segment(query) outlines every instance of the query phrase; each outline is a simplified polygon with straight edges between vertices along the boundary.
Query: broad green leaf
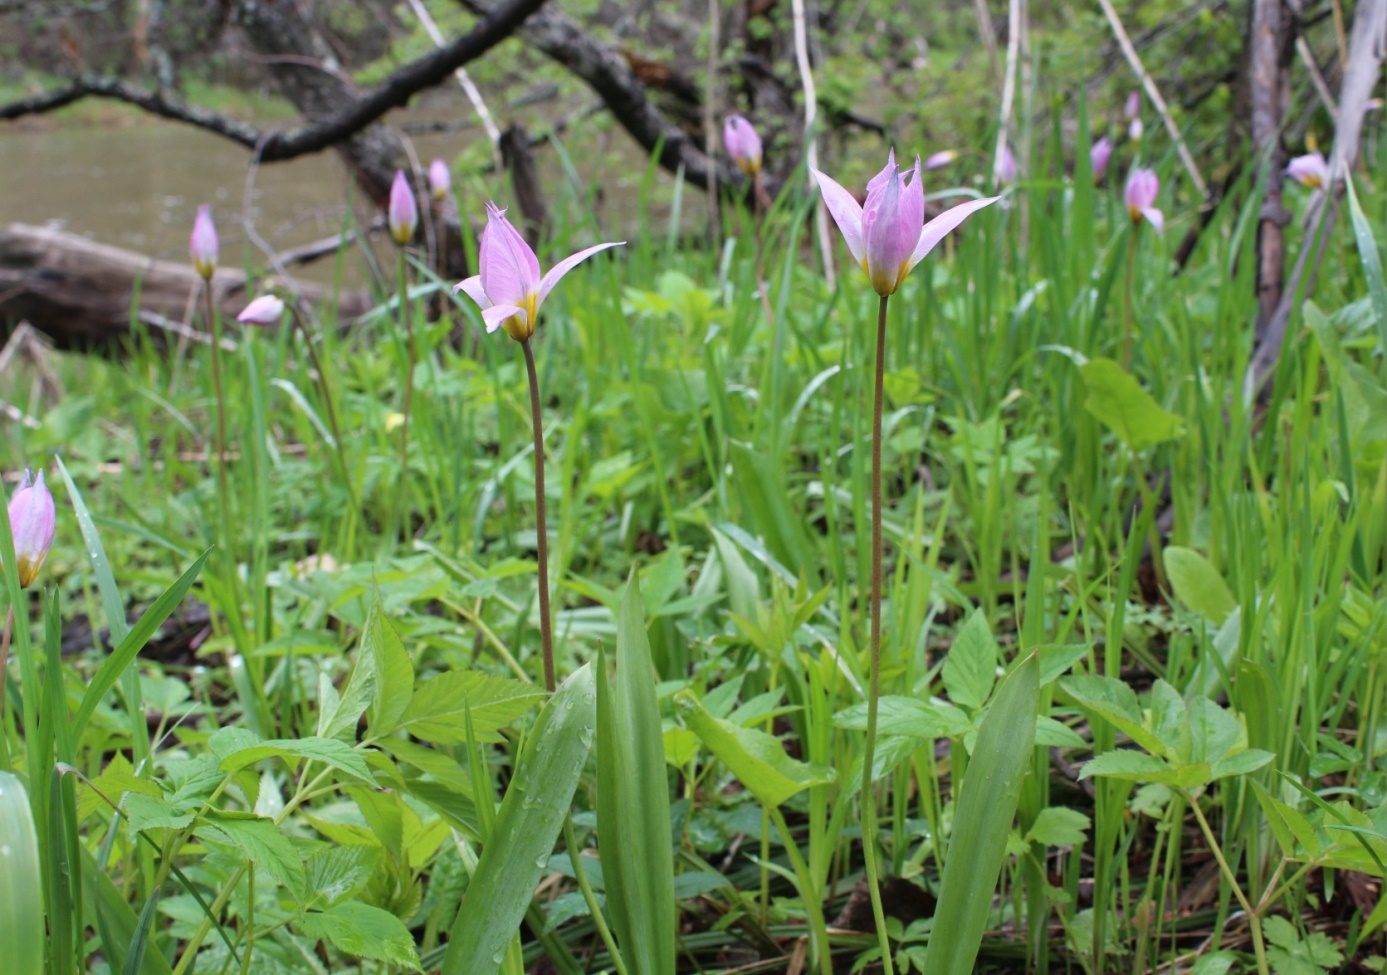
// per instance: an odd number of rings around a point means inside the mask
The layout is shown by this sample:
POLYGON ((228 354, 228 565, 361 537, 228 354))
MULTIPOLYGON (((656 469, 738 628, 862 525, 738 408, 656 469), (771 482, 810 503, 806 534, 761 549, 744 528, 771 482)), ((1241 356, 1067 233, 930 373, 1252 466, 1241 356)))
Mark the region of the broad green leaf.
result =
POLYGON ((1202 763, 1176 766, 1156 756, 1132 750, 1121 749, 1103 753, 1085 764, 1080 771, 1080 780, 1096 775, 1123 780, 1147 783, 1158 783, 1186 790, 1196 788, 1210 781, 1212 772, 1208 765, 1202 763))
POLYGON ((1211 766, 1211 778, 1215 780, 1228 777, 1245 775, 1264 767, 1276 757, 1272 753, 1257 749, 1247 749, 1216 760, 1211 766))
POLYGON ((11 773, 0 771, 0 862, 0 945, 4 945, 6 969, 17 975, 43 975, 43 898, 38 846, 29 800, 21 781, 11 773))
POLYGON ((1084 644, 1050 644, 1037 647, 1036 651, 1040 660, 1040 685, 1044 687, 1061 677, 1077 662, 1086 656, 1089 648, 1084 644))
POLYGON ((373 691, 370 705, 366 711, 368 720, 367 735, 373 738, 387 734, 395 728, 410 702, 413 693, 414 673, 410 658, 394 626, 384 614, 379 593, 375 593, 362 635, 358 658, 358 667, 368 660, 373 670, 373 691))
POLYGON ((228 727, 218 730, 209 740, 209 746, 219 760, 219 766, 223 771, 232 773, 268 758, 281 758, 295 760, 306 759, 322 763, 370 785, 375 784, 362 753, 338 739, 312 736, 299 739, 280 739, 262 740, 246 728, 228 727))
MULTIPOLYGON (((878 734, 883 735, 904 735, 925 739, 961 737, 971 729, 972 723, 962 711, 952 706, 935 704, 904 696, 886 695, 878 699, 878 734)), ((837 712, 833 720, 835 726, 849 730, 865 730, 867 725, 867 706, 865 702, 837 712)))
POLYGON ((776 807, 805 788, 833 780, 833 770, 797 761, 786 755, 779 739, 762 731, 742 727, 711 716, 689 690, 678 692, 675 700, 681 716, 703 743, 765 806, 776 807))
POLYGON ((333 845, 317 851, 307 858, 305 867, 308 889, 316 899, 313 907, 331 907, 347 898, 364 886, 369 879, 379 859, 380 848, 372 846, 339 846, 333 845))
POLYGON ((673 884, 673 847, 661 717, 655 690, 655 672, 642 612, 643 598, 634 572, 624 592, 618 617, 616 675, 609 678, 604 656, 600 654, 597 678, 597 827, 606 885, 607 905, 630 975, 662 975, 676 971, 676 903, 673 884))
POLYGON ((1163 409, 1138 382, 1115 361, 1102 357, 1089 360, 1079 368, 1088 393, 1084 408, 1112 431, 1134 452, 1181 437, 1184 432, 1181 418, 1163 409))
POLYGON ((195 818, 193 812, 179 814, 174 806, 165 800, 138 793, 131 792, 126 797, 122 810, 132 834, 145 830, 158 828, 181 829, 191 824, 195 818))
POLYGON ((1202 755, 1195 755, 1194 738, 1196 731, 1192 724, 1192 716, 1179 692, 1167 682, 1159 678, 1153 684, 1149 700, 1147 725, 1164 747, 1162 752, 1178 764, 1193 760, 1203 760, 1202 755))
POLYGON ((1100 715, 1142 747, 1154 755, 1163 755, 1167 752, 1164 743, 1145 726, 1143 715, 1134 691, 1123 682, 1115 678, 1091 675, 1073 675, 1060 679, 1060 687, 1082 706, 1100 715))
POLYGON ((735 543, 714 528, 712 534, 724 574, 724 584, 728 597, 728 605, 733 613, 744 618, 755 618, 760 595, 757 577, 742 557, 735 543))
POLYGON ((87 723, 105 695, 158 629, 177 607, 199 574, 211 551, 209 548, 149 607, 112 653, 107 657, 89 683, 78 710, 72 721, 72 741, 79 742, 87 723))
POLYGON ((1237 602, 1223 578, 1205 557, 1193 549, 1170 545, 1163 551, 1163 560, 1167 575, 1176 596, 1185 606, 1209 620, 1216 627, 1221 626, 1237 606, 1237 602))
POLYGON ((1242 740, 1242 746, 1246 745, 1241 724, 1236 717, 1209 699, 1201 696, 1191 701, 1188 707, 1188 716, 1191 746, 1189 757, 1191 761, 1213 764, 1229 755, 1242 740))
POLYGON ((479 742, 500 742, 499 730, 524 714, 545 695, 542 690, 517 680, 492 676, 476 671, 458 670, 440 674, 419 685, 398 723, 398 727, 408 730, 414 736, 438 743, 455 744, 465 740, 466 711, 470 708, 473 730, 479 742))
POLYGON ((296 927, 307 937, 331 942, 338 950, 355 957, 372 959, 422 972, 413 935, 393 913, 355 901, 347 901, 323 911, 307 912, 296 923, 296 927))
POLYGON ((1028 839, 1048 847, 1064 847, 1081 846, 1084 842, 1085 834, 1092 824, 1090 818, 1077 810, 1061 807, 1049 807, 1042 810, 1036 818, 1028 834, 1028 839))
POLYGON ((976 609, 963 626, 948 652, 943 670, 943 682, 952 702, 976 712, 985 703, 995 681, 998 649, 981 609, 976 609))
POLYGON ((495 975, 530 903, 567 814, 593 742, 596 722, 594 677, 590 663, 579 669, 564 682, 545 705, 523 747, 515 771, 453 925, 441 975, 495 975))
POLYGON ((1039 705, 1039 661, 1033 653, 1014 668, 1000 686, 979 731, 977 741, 959 791, 936 914, 923 968, 926 975, 971 975, 988 919, 1024 777, 1033 759, 1035 728, 1039 705))
POLYGON ((252 814, 220 811, 206 813, 198 830, 200 836, 210 832, 221 836, 239 848, 252 863, 287 888, 297 900, 302 900, 306 882, 303 863, 293 846, 272 820, 252 814))

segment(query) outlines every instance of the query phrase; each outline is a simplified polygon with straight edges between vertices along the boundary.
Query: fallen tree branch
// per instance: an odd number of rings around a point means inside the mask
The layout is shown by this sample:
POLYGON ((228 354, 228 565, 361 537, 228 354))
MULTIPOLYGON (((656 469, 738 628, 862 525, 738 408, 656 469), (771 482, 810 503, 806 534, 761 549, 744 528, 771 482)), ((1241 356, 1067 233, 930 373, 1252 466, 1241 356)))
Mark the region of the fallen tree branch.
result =
MULTIPOLYGON (((49 112, 90 96, 109 98, 130 103, 149 113, 190 124, 222 136, 253 150, 259 145, 261 162, 284 161, 332 147, 365 129, 391 109, 404 106, 416 93, 444 82, 457 69, 474 60, 511 35, 544 0, 511 0, 488 11, 481 23, 461 38, 398 69, 381 86, 346 103, 321 121, 277 132, 263 133, 249 125, 220 114, 165 98, 160 94, 114 78, 84 74, 65 87, 0 106, 0 119, 15 119, 25 115, 49 112)), ((269 12, 259 0, 247 0, 242 5, 243 24, 269 12)), ((302 52, 261 52, 273 58, 302 52)))

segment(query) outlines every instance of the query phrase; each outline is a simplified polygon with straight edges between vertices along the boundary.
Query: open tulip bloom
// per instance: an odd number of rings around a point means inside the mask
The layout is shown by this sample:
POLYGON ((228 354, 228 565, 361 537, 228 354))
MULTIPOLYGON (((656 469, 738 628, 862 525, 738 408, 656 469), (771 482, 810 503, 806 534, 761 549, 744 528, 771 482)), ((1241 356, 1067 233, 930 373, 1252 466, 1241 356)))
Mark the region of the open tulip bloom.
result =
POLYGON ((602 243, 583 249, 562 260, 541 276, 537 255, 516 228, 506 219, 505 212, 489 202, 487 206, 488 220, 480 240, 478 265, 479 273, 462 281, 453 288, 454 295, 461 289, 480 306, 488 334, 502 327, 515 340, 525 342, 534 332, 540 308, 555 285, 575 266, 598 252, 625 244, 621 242, 602 243))
POLYGON ((1329 167, 1325 158, 1319 151, 1292 158, 1284 173, 1304 186, 1314 189, 1321 188, 1329 182, 1329 167))
POLYGON ((891 150, 886 167, 868 182, 865 206, 860 204, 845 188, 822 172, 811 170, 819 185, 825 204, 841 232, 854 259, 863 268, 878 296, 887 297, 896 291, 910 271, 949 233, 971 214, 995 202, 997 197, 977 199, 952 207, 924 225, 923 220, 925 206, 920 159, 916 157, 914 168, 904 178, 891 150))
POLYGON ((1130 218, 1135 225, 1144 222, 1150 223, 1158 234, 1163 231, 1163 212, 1153 206, 1159 193, 1159 180, 1155 172, 1148 168, 1136 168, 1130 173, 1125 189, 1125 200, 1130 218))

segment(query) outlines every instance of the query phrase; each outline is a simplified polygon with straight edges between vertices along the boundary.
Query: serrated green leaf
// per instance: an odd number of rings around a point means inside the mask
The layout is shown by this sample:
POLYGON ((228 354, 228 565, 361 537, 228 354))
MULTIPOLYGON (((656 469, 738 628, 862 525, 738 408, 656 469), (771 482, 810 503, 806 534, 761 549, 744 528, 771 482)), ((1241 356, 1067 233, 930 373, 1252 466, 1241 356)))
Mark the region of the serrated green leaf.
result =
MULTIPOLYGON (((886 695, 878 699, 878 734, 883 735, 903 735, 926 739, 960 737, 972 727, 972 723, 964 712, 952 706, 935 704, 904 696, 886 695)), ((867 726, 867 706, 865 702, 845 709, 834 715, 833 724, 840 729, 863 731, 867 726)))
POLYGON ((1092 824, 1090 818, 1080 811, 1061 807, 1049 807, 1042 810, 1036 818, 1028 834, 1028 839, 1048 847, 1062 847, 1081 846, 1084 842, 1085 834, 1092 824))
POLYGON ((982 610, 977 608, 963 626, 948 652, 943 670, 943 682, 952 702, 976 711, 985 703, 996 679, 996 667, 999 651, 982 610))
POLYGON ((197 830, 200 836, 210 832, 223 838, 238 847, 255 866, 264 871, 289 890, 296 899, 302 901, 305 889, 306 879, 303 863, 290 842, 271 819, 246 813, 212 811, 205 814, 197 830))
POLYGON ((1181 418, 1163 409, 1138 382, 1114 360, 1099 357, 1089 360, 1079 368, 1088 393, 1085 403, 1086 410, 1112 431, 1134 452, 1181 437, 1185 431, 1181 418))
POLYGON ((181 829, 191 824, 196 817, 191 813, 180 813, 167 801, 140 793, 131 792, 126 797, 122 810, 132 834, 145 830, 158 828, 181 829))
POLYGON ((755 729, 745 728, 711 716, 689 690, 677 693, 675 700, 681 717, 709 750, 766 806, 776 807, 805 788, 834 780, 834 770, 797 761, 787 756, 778 738, 755 729))
POLYGON ((295 924, 305 936, 318 940, 326 940, 339 950, 355 957, 372 959, 422 972, 413 936, 396 916, 384 910, 355 901, 348 901, 321 912, 315 911, 306 913, 295 924))
POLYGON ((219 766, 224 772, 233 773, 265 759, 276 758, 291 760, 291 766, 304 759, 320 762, 369 785, 375 784, 362 753, 338 739, 313 736, 297 739, 280 739, 262 740, 246 729, 230 727, 218 730, 209 740, 209 746, 219 760, 219 766))
POLYGON ((397 725, 417 737, 440 743, 455 744, 465 740, 466 711, 470 708, 473 729, 478 741, 493 742, 502 740, 497 731, 524 714, 544 697, 544 691, 517 680, 492 676, 477 671, 459 670, 440 674, 419 685, 397 725))
POLYGON ((1223 578, 1205 557, 1193 549, 1170 545, 1163 552, 1163 564, 1177 599, 1188 608, 1206 618, 1215 626, 1221 626, 1237 606, 1237 602, 1223 578))
POLYGON ((1108 720, 1111 724, 1153 755, 1165 755, 1167 746, 1144 725, 1144 718, 1134 691, 1119 679, 1093 675, 1073 675, 1060 679, 1060 687, 1082 706, 1108 720))
POLYGON ((367 710, 368 725, 367 734, 371 737, 380 737, 394 730, 410 702, 414 687, 414 673, 411 660, 394 626, 385 615, 378 591, 374 596, 365 627, 362 633, 358 664, 363 660, 369 660, 373 669, 373 691, 370 705, 367 710))
POLYGON ((1158 783, 1187 790, 1207 784, 1211 779, 1212 772, 1208 765, 1201 763, 1176 766, 1156 756, 1136 751, 1121 749, 1104 753, 1086 763, 1080 770, 1080 779, 1096 776, 1100 776, 1145 783, 1158 783))
POLYGON ((314 897, 313 907, 330 907, 353 895, 367 883, 379 859, 380 848, 373 846, 329 846, 310 855, 305 862, 305 867, 308 889, 314 897))
POLYGON ((579 669, 564 682, 545 705, 523 747, 515 773, 501 805, 455 921, 442 967, 442 975, 495 975, 525 914, 572 802, 595 733, 596 717, 594 677, 590 663, 579 669))

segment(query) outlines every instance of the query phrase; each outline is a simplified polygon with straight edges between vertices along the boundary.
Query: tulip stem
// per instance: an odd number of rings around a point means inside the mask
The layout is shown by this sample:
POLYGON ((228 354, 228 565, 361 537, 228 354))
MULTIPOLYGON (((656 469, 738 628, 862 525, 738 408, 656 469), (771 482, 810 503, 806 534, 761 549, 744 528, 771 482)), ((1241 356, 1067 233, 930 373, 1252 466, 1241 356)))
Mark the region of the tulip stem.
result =
POLYGON ((876 811, 872 780, 878 719, 878 703, 880 691, 881 649, 881 614, 883 563, 882 494, 882 426, 888 296, 882 295, 879 301, 876 347, 871 464, 871 496, 872 530, 870 615, 870 652, 871 656, 866 741, 863 763, 861 795, 862 836, 865 866, 874 920, 879 942, 884 975, 892 975, 893 967, 880 890, 876 843, 876 811))
POLYGON ((1137 244, 1140 224, 1134 222, 1128 252, 1125 287, 1125 314, 1123 360, 1123 369, 1129 371, 1131 366, 1133 335, 1133 294, 1137 244))
MULTIPOLYGON (((407 364, 402 409, 402 427, 399 470, 402 483, 407 483, 409 433, 414 375, 417 359, 417 349, 409 300, 405 249, 401 246, 398 261, 399 303, 399 313, 407 338, 407 364)), ((408 533, 408 515, 403 529, 408 533)))
POLYGON ((544 467, 544 449, 539 386, 532 346, 528 338, 520 341, 526 364, 530 397, 534 446, 534 469, 540 626, 545 685, 547 690, 552 693, 556 687, 555 667, 553 658, 548 569, 548 556, 544 467))
POLYGON ((216 468, 221 509, 219 522, 221 531, 226 532, 230 516, 229 498, 226 474, 226 454, 227 448, 225 402, 222 373, 221 352, 222 337, 220 319, 214 304, 211 281, 205 277, 203 291, 205 302, 205 313, 213 338, 211 347, 213 378, 217 407, 216 468))
POLYGON ((14 620, 14 608, 12 604, 8 608, 7 615, 2 634, 0 634, 0 740, 4 744, 0 749, 0 771, 11 771, 11 762, 9 751, 9 740, 4 721, 5 690, 9 650, 14 620))

